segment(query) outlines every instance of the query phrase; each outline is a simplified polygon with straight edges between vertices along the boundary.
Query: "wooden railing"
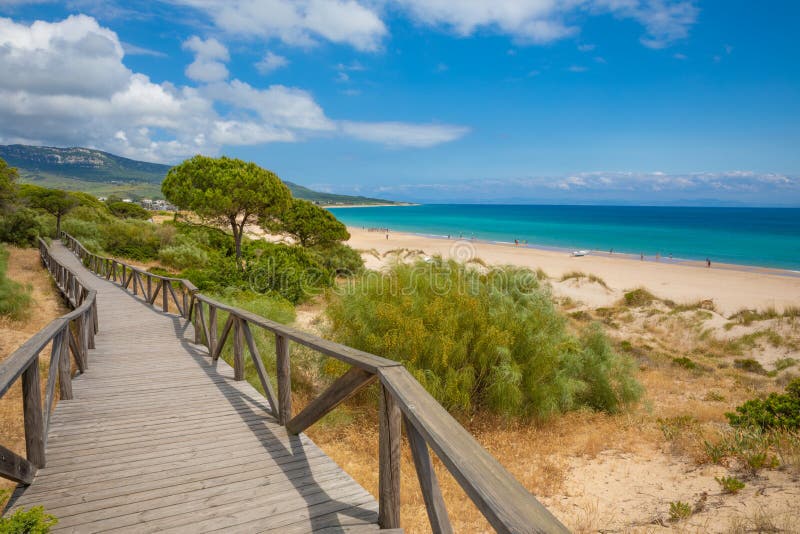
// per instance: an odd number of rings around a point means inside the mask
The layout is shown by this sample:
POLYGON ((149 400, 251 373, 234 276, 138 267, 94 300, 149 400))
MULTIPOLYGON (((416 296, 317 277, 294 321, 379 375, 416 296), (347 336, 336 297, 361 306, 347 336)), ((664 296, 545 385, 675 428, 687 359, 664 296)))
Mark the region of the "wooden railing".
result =
POLYGON ((45 452, 50 418, 54 405, 56 384, 58 384, 60 400, 69 400, 72 396, 70 352, 78 370, 83 373, 88 367, 88 349, 94 348, 94 339, 98 326, 96 291, 87 289, 76 275, 52 257, 45 242, 39 239, 39 247, 42 263, 49 271, 73 311, 53 321, 11 354, 0 366, 0 399, 21 376, 22 387, 26 459, 0 444, 0 476, 25 484, 30 484, 37 470, 47 465, 45 452), (45 387, 44 400, 41 393, 40 374, 40 354, 49 344, 50 348, 49 370, 45 387))
POLYGON ((379 525, 387 529, 400 527, 400 452, 402 429, 404 425, 433 533, 453 532, 429 453, 431 448, 497 532, 520 533, 545 532, 567 532, 566 528, 494 458, 425 390, 400 363, 327 340, 217 301, 202 294, 187 280, 158 276, 115 260, 92 254, 68 234, 62 233, 61 240, 97 275, 113 281, 153 305, 160 289, 163 310, 168 310, 167 295, 171 296, 180 314, 194 324, 195 342, 206 345, 213 362, 217 360, 229 338, 233 346, 234 375, 236 380, 244 380, 246 353, 251 358, 273 415, 292 434, 300 433, 365 387, 377 381, 379 386, 379 525), (290 342, 301 345, 350 365, 349 369, 297 415, 292 412, 290 342), (275 335, 277 396, 258 349, 253 332, 257 327, 275 335), (227 313, 227 318, 218 338, 218 319, 220 312, 227 313))

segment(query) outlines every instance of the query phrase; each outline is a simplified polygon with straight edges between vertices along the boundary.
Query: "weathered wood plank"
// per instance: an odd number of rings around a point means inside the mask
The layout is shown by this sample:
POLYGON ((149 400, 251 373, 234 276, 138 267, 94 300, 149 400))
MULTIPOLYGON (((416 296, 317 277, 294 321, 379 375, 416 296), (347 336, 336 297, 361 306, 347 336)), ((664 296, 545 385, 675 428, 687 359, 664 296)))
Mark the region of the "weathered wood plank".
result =
POLYGON ((332 384, 318 397, 296 416, 289 421, 286 425, 287 430, 293 434, 299 434, 343 402, 371 383, 375 381, 376 375, 357 367, 353 367, 332 384))
POLYGON ((402 418, 400 410, 391 393, 381 386, 379 394, 379 516, 378 523, 383 529, 400 528, 400 468, 401 462, 400 449, 402 434, 402 418))
POLYGON ((452 534, 453 531, 444 501, 429 453, 427 445, 422 436, 410 422, 406 419, 405 427, 416 471, 426 508, 429 521, 433 534, 452 534))
POLYGON ((566 528, 532 495, 512 476, 462 427, 424 389, 403 367, 380 369, 381 382, 393 395, 406 418, 416 428, 497 532, 507 533, 530 532, 569 532, 566 528))
POLYGON ((32 481, 37 469, 35 465, 29 461, 6 448, 0 445, 0 475, 13 481, 23 484, 30 484, 32 481))
POLYGON ((39 356, 37 355, 25 370, 22 375, 23 402, 24 422, 27 458, 32 464, 38 467, 46 466, 44 442, 44 425, 42 415, 39 368, 39 356))
POLYGON ((257 348, 251 331, 246 321, 240 320, 240 327, 246 341, 253 362, 256 368, 258 376, 266 397, 270 405, 273 416, 278 417, 278 411, 273 390, 263 362, 257 348))
POLYGON ((278 420, 280 424, 285 425, 292 417, 291 375, 290 350, 289 340, 280 334, 275 334, 276 358, 276 369, 278 389, 278 403, 279 407, 278 420))

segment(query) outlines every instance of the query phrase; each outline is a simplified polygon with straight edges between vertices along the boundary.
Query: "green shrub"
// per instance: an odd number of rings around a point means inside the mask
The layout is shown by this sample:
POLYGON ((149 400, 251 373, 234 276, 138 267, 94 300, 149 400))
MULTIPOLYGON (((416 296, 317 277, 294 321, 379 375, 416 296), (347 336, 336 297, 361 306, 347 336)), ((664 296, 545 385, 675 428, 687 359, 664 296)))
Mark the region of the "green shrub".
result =
POLYGON ((734 360, 734 367, 752 373, 765 375, 767 373, 763 366, 757 361, 751 358, 744 359, 738 359, 734 360))
POLYGON ((687 518, 692 515, 692 507, 687 503, 680 501, 674 501, 670 502, 670 506, 669 510, 670 520, 676 522, 687 518))
POLYGON ((185 244, 173 245, 162 248, 158 251, 158 260, 169 267, 181 270, 193 267, 201 268, 205 267, 209 260, 208 253, 198 247, 184 242, 185 244))
POLYGON ((735 494, 745 487, 745 483, 734 477, 727 476, 729 477, 715 477, 715 480, 720 484, 722 488, 724 493, 735 494))
POLYGON ((687 357, 678 357, 672 359, 672 364, 681 367, 691 370, 696 370, 700 368, 694 361, 687 357))
POLYGON ((275 293, 295 304, 331 286, 333 282, 332 272, 319 263, 312 254, 302 247, 258 241, 251 244, 249 251, 252 255, 252 259, 248 258, 246 272, 248 288, 260 293, 275 293))
POLYGON ((0 533, 7 534, 46 534, 50 532, 51 528, 57 524, 58 520, 53 516, 44 512, 43 506, 36 506, 27 510, 19 509, 9 516, 0 518, 0 533))
POLYGON ((0 241, 22 247, 35 246, 39 236, 47 235, 39 215, 33 210, 26 208, 17 208, 0 218, 0 241))
POLYGON ((466 412, 482 409, 509 416, 526 415, 541 417, 581 407, 615 412, 639 397, 642 389, 635 379, 633 360, 614 353, 600 327, 594 324, 577 337, 566 329, 566 320, 555 308, 548 290, 541 286, 534 271, 512 267, 478 268, 435 257, 431 262, 401 263, 393 265, 385 274, 369 272, 331 296, 327 312, 331 320, 332 335, 342 343, 402 362, 429 392, 448 409, 466 412))
POLYGON ((19 320, 23 319, 27 316, 31 302, 30 287, 26 287, 6 277, 8 254, 4 247, 0 246, 0 316, 7 316, 15 320, 19 320))
POLYGON ((642 288, 638 288, 625 293, 623 298, 624 304, 630 307, 640 307, 645 306, 656 300, 656 297, 646 289, 642 288))
POLYGON ((137 204, 130 202, 117 201, 115 202, 109 202, 107 206, 109 210, 114 216, 125 219, 135 219, 146 220, 151 218, 150 212, 137 204))
POLYGON ((350 276, 362 272, 364 268, 364 263, 362 257, 356 250, 345 244, 339 242, 323 247, 315 247, 308 249, 316 260, 321 265, 338 276, 350 276))
POLYGON ((764 399, 751 399, 736 408, 736 413, 725 413, 732 427, 755 427, 763 430, 770 429, 785 429, 789 430, 800 428, 800 377, 787 384, 786 392, 782 394, 772 393, 764 399))
POLYGON ((798 363, 796 359, 789 357, 776 360, 774 364, 776 370, 781 371, 796 365, 798 363))

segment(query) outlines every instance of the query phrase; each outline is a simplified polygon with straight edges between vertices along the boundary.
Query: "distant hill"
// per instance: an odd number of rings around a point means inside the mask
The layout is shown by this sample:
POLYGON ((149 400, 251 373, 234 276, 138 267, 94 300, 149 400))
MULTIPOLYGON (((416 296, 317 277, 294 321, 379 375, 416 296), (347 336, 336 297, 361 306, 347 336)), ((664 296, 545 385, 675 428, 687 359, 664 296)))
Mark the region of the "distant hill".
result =
MULTIPOLYGON (((80 147, 63 148, 22 145, 0 145, 0 157, 10 165, 19 169, 22 182, 71 190, 78 190, 102 196, 112 194, 161 198, 160 185, 171 166, 134 160, 98 150, 80 147)), ((394 203, 390 201, 359 196, 340 195, 315 191, 294 183, 285 181, 295 197, 323 204, 363 204, 394 203)))

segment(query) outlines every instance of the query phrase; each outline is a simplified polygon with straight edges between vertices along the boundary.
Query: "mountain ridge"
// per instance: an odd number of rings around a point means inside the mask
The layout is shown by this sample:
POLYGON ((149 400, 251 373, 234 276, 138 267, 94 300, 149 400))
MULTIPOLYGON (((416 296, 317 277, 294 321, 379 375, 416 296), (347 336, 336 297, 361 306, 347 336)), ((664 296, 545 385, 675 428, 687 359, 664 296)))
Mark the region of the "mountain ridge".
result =
MULTIPOLYGON (((14 144, 0 146, 0 155, 10 166, 18 168, 22 182, 100 194, 106 194, 108 187, 114 186, 121 192, 127 192, 134 196, 160 196, 160 185, 171 166, 163 164, 135 160, 99 150, 82 147, 56 147, 14 144)), ((284 180, 295 197, 323 204, 355 204, 359 205, 380 204, 394 204, 394 202, 380 199, 320 192, 292 182, 284 180)))

